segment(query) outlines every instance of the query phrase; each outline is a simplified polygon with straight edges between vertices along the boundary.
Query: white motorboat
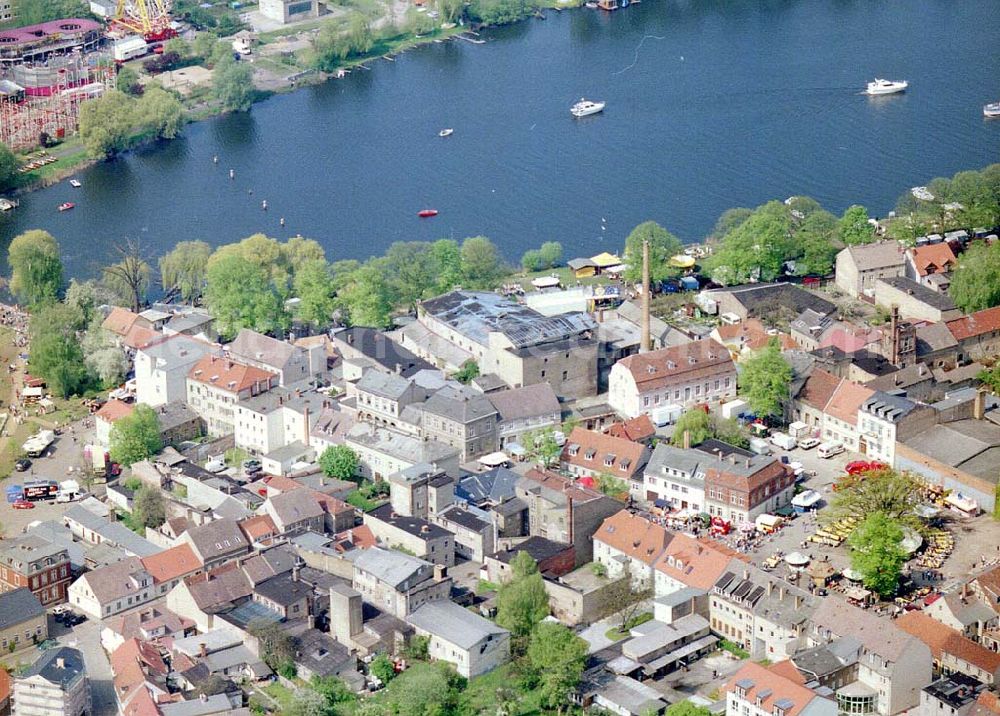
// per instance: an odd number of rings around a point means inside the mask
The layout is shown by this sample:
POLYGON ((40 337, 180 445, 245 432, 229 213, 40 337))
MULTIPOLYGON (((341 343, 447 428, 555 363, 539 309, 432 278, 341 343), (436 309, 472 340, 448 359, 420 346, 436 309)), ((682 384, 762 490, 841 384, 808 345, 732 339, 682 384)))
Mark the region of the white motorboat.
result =
POLYGON ((452 128, 445 128, 447 129, 442 129, 439 133, 439 137, 446 137, 450 136, 454 133, 454 129, 452 128))
POLYGON ((570 111, 573 116, 578 118, 596 114, 602 112, 606 105, 606 102, 594 102, 581 97, 581 100, 572 106, 570 111))
POLYGON ((904 80, 900 81, 893 81, 877 78, 874 81, 867 84, 866 94, 872 96, 886 95, 893 94, 905 91, 908 87, 908 82, 904 80))
POLYGON ((69 181, 70 185, 74 188, 80 188, 82 185, 78 180, 74 179, 70 179, 69 181))
POLYGON ((986 104, 983 108, 984 117, 989 118, 1000 118, 1000 102, 986 104))

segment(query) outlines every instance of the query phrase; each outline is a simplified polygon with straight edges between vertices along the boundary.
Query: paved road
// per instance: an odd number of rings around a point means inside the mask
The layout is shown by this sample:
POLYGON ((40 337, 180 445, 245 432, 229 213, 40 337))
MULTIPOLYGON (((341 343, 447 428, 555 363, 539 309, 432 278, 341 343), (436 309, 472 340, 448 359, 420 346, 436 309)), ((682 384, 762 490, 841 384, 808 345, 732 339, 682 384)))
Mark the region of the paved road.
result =
POLYGON ((60 644, 78 649, 83 653, 87 674, 91 684, 94 716, 112 716, 118 712, 113 687, 111 665, 100 643, 101 622, 91 619, 70 630, 56 623, 50 617, 50 637, 56 638, 60 644))

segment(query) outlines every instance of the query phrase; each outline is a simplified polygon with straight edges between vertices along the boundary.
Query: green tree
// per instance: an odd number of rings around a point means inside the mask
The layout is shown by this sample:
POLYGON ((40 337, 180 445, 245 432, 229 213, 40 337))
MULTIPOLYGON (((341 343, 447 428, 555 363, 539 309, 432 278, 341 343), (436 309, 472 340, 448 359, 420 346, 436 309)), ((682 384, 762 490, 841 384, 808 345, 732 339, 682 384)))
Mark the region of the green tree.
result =
POLYGON ((282 629, 282 625, 263 618, 251 620, 247 627, 247 632, 258 641, 260 656, 271 669, 276 670, 282 665, 289 663, 294 665, 295 651, 295 639, 282 629))
POLYGON ((79 281, 72 278, 65 292, 64 303, 78 312, 82 318, 81 325, 91 326, 96 316, 99 321, 103 321, 104 316, 95 310, 102 305, 113 303, 114 298, 111 292, 102 284, 92 279, 84 281, 79 281))
POLYGON ((510 631, 515 638, 523 639, 529 635, 534 627, 549 614, 548 598, 542 578, 533 559, 525 552, 519 552, 511 562, 513 575, 510 581, 501 586, 497 596, 497 623, 510 631))
POLYGON ((385 328, 391 325, 394 302, 394 294, 388 278, 379 260, 371 260, 350 275, 346 285, 338 292, 339 302, 346 311, 350 325, 385 328))
POLYGON ((464 11, 465 4, 463 0, 438 0, 437 5, 439 11, 444 22, 449 22, 454 23, 460 18, 464 11))
POLYGON ((176 292, 184 302, 191 302, 200 297, 204 289, 209 258, 212 252, 211 247, 204 241, 181 241, 158 261, 163 289, 168 293, 176 292))
POLYGON ((977 376, 978 380, 987 387, 995 394, 1000 393, 1000 362, 996 362, 992 367, 981 370, 977 376))
POLYGON ((562 453, 562 448, 556 439, 552 427, 527 433, 522 438, 523 445, 528 456, 536 460, 544 467, 548 467, 555 463, 562 453))
POLYGON ((211 58, 214 49, 218 41, 217 37, 211 33, 198 33, 191 44, 191 51, 193 55, 207 61, 211 58))
POLYGON ((537 625, 532 633, 527 653, 528 661, 538 680, 537 689, 543 705, 560 713, 568 704, 568 698, 578 685, 582 677, 588 655, 588 644, 562 624, 544 622, 537 625))
POLYGON ((428 293, 434 293, 433 289, 438 278, 435 274, 435 263, 430 244, 423 242, 394 242, 384 256, 386 273, 392 277, 392 290, 397 303, 406 305, 411 308, 420 300, 426 297, 428 293))
POLYGON ((846 209, 838 224, 839 240, 846 245, 854 245, 872 243, 875 239, 875 229, 869 222, 869 216, 865 207, 858 205, 852 205, 846 209))
POLYGON ((479 367, 477 362, 470 359, 465 362, 459 370, 452 377, 461 383, 467 384, 480 375, 479 367))
POLYGON ((324 250, 317 240, 305 238, 301 236, 296 236, 287 240, 281 247, 281 251, 284 261, 294 274, 304 266, 315 261, 321 261, 326 262, 326 256, 324 250))
POLYGON ((396 675, 395 669, 393 663, 389 657, 384 654, 378 654, 372 661, 369 666, 370 673, 380 680, 387 685, 396 675))
POLYGON ((5 191, 13 186, 18 175, 18 162, 16 157, 12 151, 4 145, 0 144, 0 191, 5 191))
POLYGON ((688 432, 690 445, 696 445, 714 436, 712 420, 710 415, 700 408, 693 408, 688 410, 679 417, 675 425, 671 440, 673 445, 683 445, 685 432, 688 432))
POLYGON ((497 247, 487 238, 482 236, 466 238, 461 245, 461 263, 464 283, 470 288, 493 288, 505 273, 505 268, 497 247))
POLYGON ((541 270, 543 267, 543 262, 541 254, 538 249, 530 249, 522 254, 521 261, 521 266, 525 272, 535 272, 541 270))
POLYGON ((88 5, 81 0, 17 0, 16 6, 17 10, 16 22, 18 26, 30 25, 68 18, 92 18, 88 5))
POLYGON ((867 516, 850 535, 848 542, 852 549, 851 562, 853 568, 862 574, 864 586, 884 598, 892 597, 898 588, 902 567, 906 560, 906 554, 901 546, 904 533, 900 524, 882 512, 874 512, 867 516))
POLYGON ((624 261, 628 267, 625 273, 625 279, 632 282, 640 282, 642 277, 643 251, 643 241, 649 241, 650 271, 650 281, 655 283, 679 274, 680 270, 670 265, 670 258, 682 252, 683 248, 679 239, 654 221, 646 221, 635 227, 625 240, 624 261))
POLYGON ((282 301, 263 270, 240 256, 230 255, 210 262, 207 273, 207 284, 204 294, 205 302, 216 321, 216 328, 222 337, 230 338, 243 328, 251 328, 263 333, 268 333, 287 327, 288 319, 282 301))
POLYGON ((795 251, 791 239, 792 226, 790 209, 781 202, 773 201, 756 208, 749 217, 727 233, 709 263, 713 280, 726 285, 744 283, 753 280, 770 281, 782 275, 785 261, 792 257, 795 251))
POLYGON ((89 154, 96 158, 109 157, 127 148, 135 126, 135 102, 119 90, 111 90, 98 98, 86 101, 81 105, 79 115, 79 133, 89 154))
POLYGON ((253 69, 249 64, 235 61, 230 53, 225 56, 214 66, 213 91, 215 97, 226 110, 244 112, 249 110, 254 100, 256 92, 253 83, 253 69))
POLYGON ((139 312, 145 300, 150 283, 151 269, 147 262, 137 255, 125 255, 120 262, 103 267, 103 284, 112 294, 115 298, 115 305, 125 305, 134 312, 139 312))
POLYGON ((121 65, 118 69, 115 85, 116 89, 128 95, 135 95, 140 93, 144 90, 139 82, 139 76, 137 71, 128 65, 121 65))
POLYGON ((298 688, 293 691, 287 706, 282 711, 285 716, 335 716, 336 711, 332 709, 323 695, 310 688, 298 688))
POLYGON ((430 252, 434 275, 437 279, 434 289, 434 293, 439 294, 448 292, 461 283, 462 279, 462 263, 460 246, 452 239, 441 239, 431 244, 430 252))
POLYGON ((130 367, 129 362, 121 348, 118 344, 117 337, 109 331, 103 328, 101 315, 97 314, 92 317, 88 328, 81 339, 81 345, 87 370, 99 379, 103 387, 108 388, 119 385, 124 379, 130 367))
POLYGON ((63 287, 63 270, 58 243, 52 235, 42 230, 30 230, 13 238, 8 249, 8 262, 12 272, 9 289, 22 303, 31 306, 58 299, 63 287))
POLYGON ((780 345, 776 338, 772 338, 766 347, 744 361, 739 376, 740 393, 747 401, 752 411, 759 417, 770 416, 777 417, 783 414, 785 404, 789 397, 792 374, 791 366, 782 355, 780 345))
POLYGON ((138 99, 134 112, 134 120, 141 132, 151 134, 158 138, 171 139, 176 137, 184 123, 184 109, 178 98, 155 84, 146 88, 142 96, 138 99))
POLYGON ((553 268, 557 266, 561 263, 563 256, 563 248, 560 242, 553 241, 544 242, 538 250, 542 264, 542 268, 553 268))
POLYGON ((318 463, 326 476, 342 480, 356 480, 357 472, 360 462, 357 454, 348 445, 334 445, 326 448, 320 456, 318 463))
POLYGON ((744 207, 735 207, 727 210, 720 216, 708 238, 709 240, 720 241, 729 233, 744 223, 753 213, 752 209, 744 207))
POLYGON ((597 482, 597 489, 603 494, 623 502, 628 500, 629 487, 626 482, 606 472, 603 472, 598 475, 597 482))
POLYGON ((962 311, 969 313, 1000 305, 1000 243, 988 244, 984 242, 975 242, 959 258, 957 266, 952 274, 949 294, 954 302, 962 311))
POLYGON ((325 326, 329 324, 336 304, 329 268, 325 260, 315 259, 307 262, 296 271, 293 282, 295 295, 299 298, 298 314, 300 319, 308 322, 316 326, 325 326))
POLYGON ((796 274, 801 275, 811 275, 826 276, 832 273, 838 248, 834 241, 837 229, 837 221, 833 215, 823 210, 819 210, 809 214, 796 229, 794 233, 795 244, 799 247, 799 254, 796 258, 796 274))
POLYGON ((144 527, 156 529, 162 525, 166 519, 165 506, 163 496, 158 490, 148 486, 144 486, 134 495, 133 512, 133 520, 144 527))
POLYGON ((63 304, 48 304, 32 313, 29 330, 31 347, 29 366, 31 374, 46 379, 48 390, 53 394, 64 398, 81 392, 87 384, 88 377, 78 333, 83 316, 79 311, 63 304))
POLYGON ((329 709, 335 710, 337 704, 344 703, 348 703, 356 701, 356 696, 347 684, 342 680, 334 676, 327 676, 313 675, 309 682, 309 688, 323 696, 329 709))
POLYGON ((157 454, 163 448, 159 419, 155 410, 147 405, 138 404, 130 415, 115 421, 110 431, 110 455, 114 461, 126 467, 157 454))
POLYGON ((823 521, 828 523, 844 519, 860 521, 873 514, 880 513, 892 520, 916 529, 922 526, 915 513, 924 485, 911 474, 890 469, 868 472, 859 477, 844 478, 833 496, 830 508, 820 514, 823 521))
POLYGON ((711 716, 711 711, 706 707, 696 705, 689 700, 683 700, 670 705, 666 711, 666 716, 711 716))

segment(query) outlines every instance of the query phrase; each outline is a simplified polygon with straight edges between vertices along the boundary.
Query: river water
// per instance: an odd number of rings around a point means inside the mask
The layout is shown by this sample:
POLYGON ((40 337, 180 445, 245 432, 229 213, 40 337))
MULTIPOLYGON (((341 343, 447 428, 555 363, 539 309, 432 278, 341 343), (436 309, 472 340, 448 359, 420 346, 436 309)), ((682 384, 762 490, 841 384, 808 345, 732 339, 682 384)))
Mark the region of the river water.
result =
POLYGON ((660 222, 686 241, 700 240, 724 209, 805 193, 837 213, 853 202, 864 203, 876 215, 890 210, 901 193, 914 184, 1000 160, 1000 122, 983 120, 982 104, 1000 99, 1000 17, 996 0, 649 0, 613 14, 581 8, 485 33, 483 46, 457 41, 428 45, 339 80, 269 99, 251 111, 187 126, 183 136, 80 172, 81 190, 64 183, 22 197, 21 208, 0 218, 0 248, 28 228, 45 228, 60 240, 70 275, 88 274, 111 255, 110 247, 125 236, 140 236, 148 253, 159 256, 179 240, 202 239, 217 245, 260 232, 282 238, 299 233, 320 240, 331 260, 380 254, 392 241, 487 235, 512 259, 546 240, 561 240, 569 256, 618 249, 631 226, 649 218, 660 222), (859 91, 875 75, 911 81, 907 94, 869 99, 859 91), (608 101, 604 114, 574 121, 567 109, 582 96, 608 101), (416 218, 423 207, 441 211, 433 220, 416 218), (77 209, 60 214, 55 208, 64 201, 76 201, 77 209), (444 126, 456 130, 449 139, 436 136, 444 126))

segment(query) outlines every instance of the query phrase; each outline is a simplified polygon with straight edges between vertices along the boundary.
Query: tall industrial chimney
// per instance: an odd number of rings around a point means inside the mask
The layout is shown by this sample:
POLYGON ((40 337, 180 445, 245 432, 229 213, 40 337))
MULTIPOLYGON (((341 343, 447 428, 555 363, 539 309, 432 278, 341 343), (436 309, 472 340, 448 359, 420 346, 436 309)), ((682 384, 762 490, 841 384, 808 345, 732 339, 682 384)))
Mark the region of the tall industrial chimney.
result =
POLYGON ((642 288, 642 317, 640 351, 642 353, 651 351, 650 328, 650 278, 649 255, 649 241, 644 239, 643 244, 642 288))

